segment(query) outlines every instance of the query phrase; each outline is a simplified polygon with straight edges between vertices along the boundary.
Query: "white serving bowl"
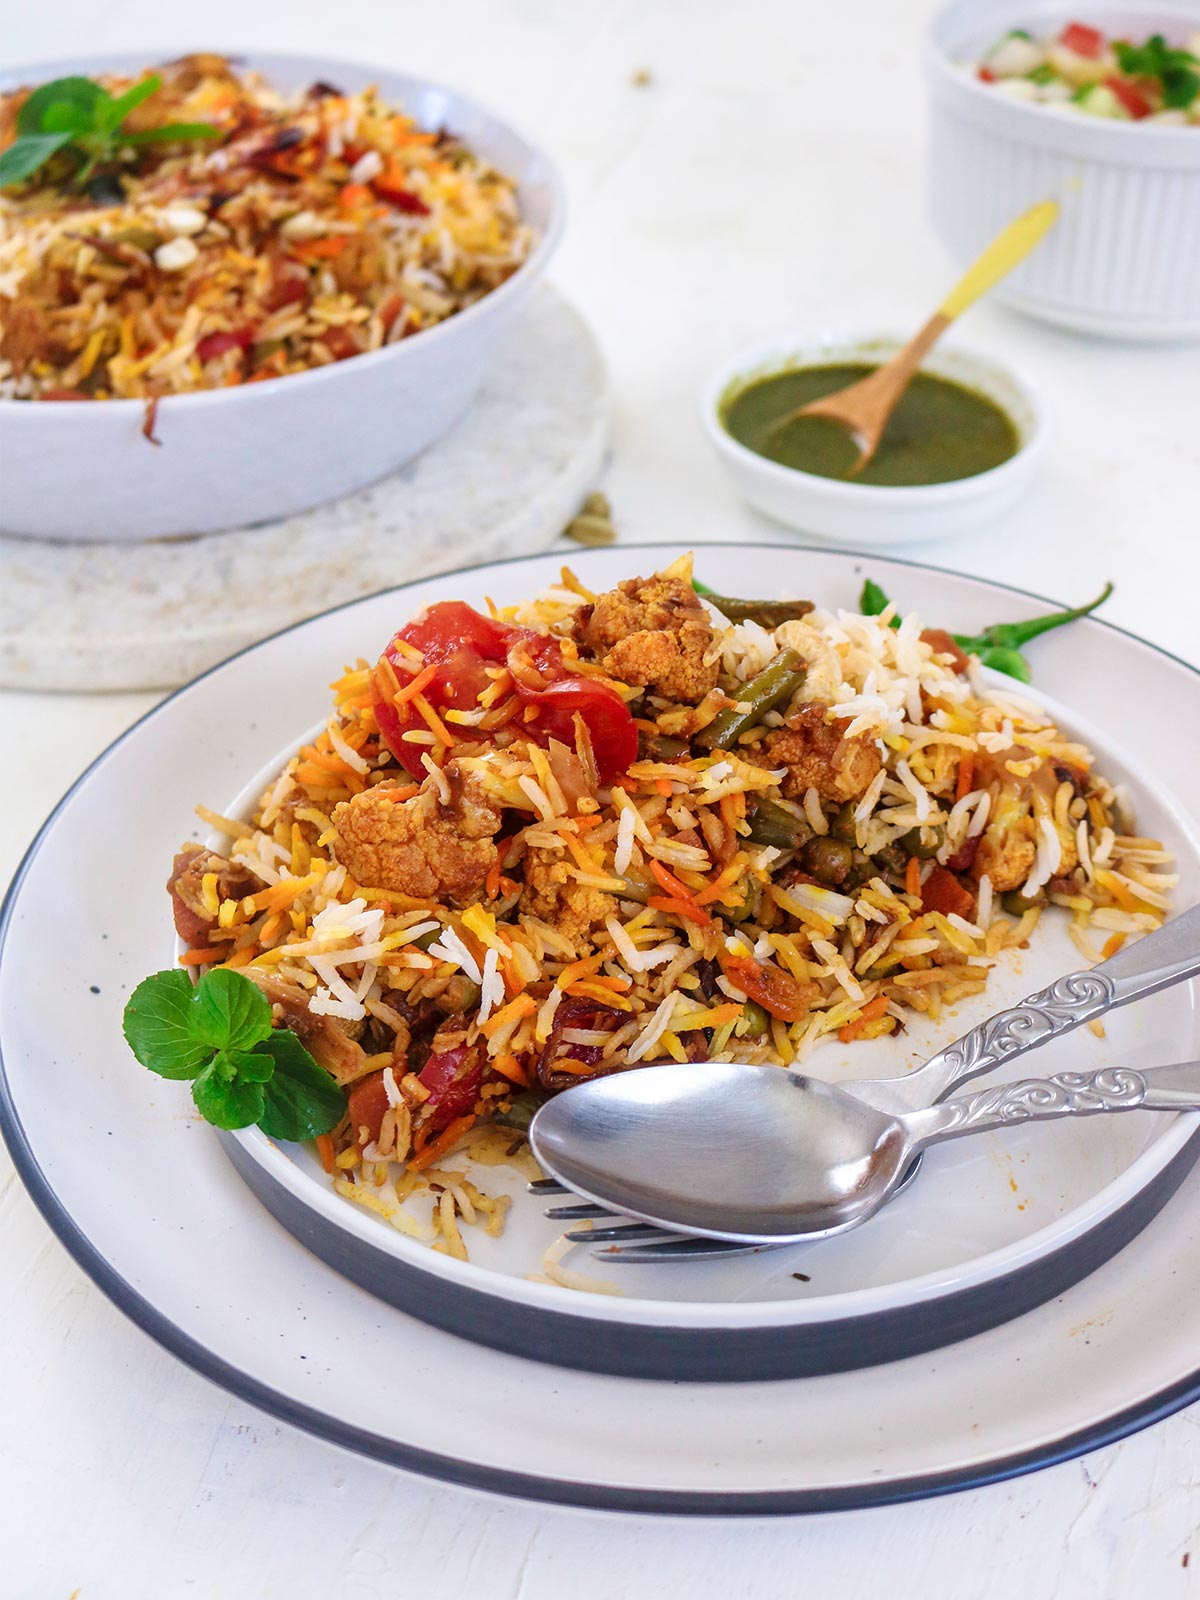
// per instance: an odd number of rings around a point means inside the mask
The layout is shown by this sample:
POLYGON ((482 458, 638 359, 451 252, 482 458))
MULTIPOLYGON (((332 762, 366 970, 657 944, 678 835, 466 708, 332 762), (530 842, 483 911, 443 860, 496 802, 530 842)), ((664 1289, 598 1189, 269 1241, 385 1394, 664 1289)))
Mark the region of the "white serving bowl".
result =
MULTIPOLYGON (((521 212, 539 236, 529 258, 510 279, 478 303, 395 345, 306 372, 236 388, 170 396, 158 405, 155 448, 143 435, 144 403, 140 400, 36 402, 0 400, 0 526, 5 532, 70 541, 133 540, 210 532, 283 517, 350 492, 395 470, 446 432, 469 405, 517 322, 561 237, 565 214, 564 189, 553 163, 525 137, 471 99, 427 81, 367 66, 292 55, 255 53, 237 58, 287 92, 322 78, 352 92, 372 84, 426 127, 447 126, 517 183, 521 212)), ((146 55, 121 54, 19 68, 0 75, 0 90, 68 74, 142 70, 146 55)))
POLYGON ((733 386, 801 366, 861 361, 880 362, 895 354, 904 341, 891 335, 864 336, 832 333, 805 340, 762 346, 722 365, 709 380, 702 398, 702 420, 709 438, 739 494, 753 507, 799 531, 856 546, 887 546, 948 537, 998 522, 1024 491, 1043 437, 1040 410, 1031 392, 1010 371, 979 354, 952 344, 938 346, 921 365, 923 371, 958 382, 992 399, 1009 415, 1017 430, 1020 448, 1006 463, 968 478, 925 486, 883 487, 823 477, 773 462, 737 442, 722 425, 722 402, 733 386))
MULTIPOLYGON (((954 0, 933 21, 926 44, 926 74, 929 93, 928 202, 933 227, 956 261, 965 265, 1010 221, 1033 203, 1055 198, 1063 204, 1060 220, 1031 256, 992 292, 1015 307, 1074 331, 1143 340, 1162 340, 1200 336, 1200 127, 1153 126, 1110 121, 1014 100, 964 70, 1011 28, 1023 27, 1039 37, 1057 33, 1073 12, 1048 0, 954 0)), ((1078 14, 1110 34, 1142 37, 1158 31, 1177 37, 1198 25, 1200 5, 1185 2, 1141 8, 1088 7, 1078 14)))

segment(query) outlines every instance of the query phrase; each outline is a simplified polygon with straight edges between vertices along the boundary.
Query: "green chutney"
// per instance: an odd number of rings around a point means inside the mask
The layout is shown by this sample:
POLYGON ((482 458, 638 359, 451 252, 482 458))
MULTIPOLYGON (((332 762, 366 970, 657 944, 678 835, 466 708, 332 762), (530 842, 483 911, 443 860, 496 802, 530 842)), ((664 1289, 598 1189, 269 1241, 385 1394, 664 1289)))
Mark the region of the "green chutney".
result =
POLYGON ((860 380, 878 368, 876 363, 844 363, 783 370, 747 383, 732 384, 718 407, 722 425, 735 440, 767 459, 807 473, 877 486, 924 486, 967 478, 1001 465, 1018 451, 1020 440, 1012 419, 992 400, 953 381, 921 371, 915 375, 890 418, 876 455, 860 473, 852 473, 860 452, 849 431, 824 418, 797 418, 771 433, 772 426, 788 412, 860 380))

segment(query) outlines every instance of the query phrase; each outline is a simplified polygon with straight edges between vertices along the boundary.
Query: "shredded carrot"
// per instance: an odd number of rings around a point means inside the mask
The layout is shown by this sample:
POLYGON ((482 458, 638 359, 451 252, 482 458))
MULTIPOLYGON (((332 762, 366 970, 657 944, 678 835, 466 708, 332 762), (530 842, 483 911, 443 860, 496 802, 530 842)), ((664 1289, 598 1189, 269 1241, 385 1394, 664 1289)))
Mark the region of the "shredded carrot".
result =
POLYGON ((437 669, 433 664, 424 668, 419 672, 407 683, 397 688, 391 696, 393 705, 400 706, 423 692, 435 678, 437 669))
POLYGON ((317 1134, 315 1142, 318 1154, 321 1160, 324 1171, 328 1174, 333 1173, 335 1158, 335 1152, 333 1139, 330 1133, 317 1134))
POLYGON ((501 875, 499 859, 490 866, 485 878, 485 889, 488 899, 493 900, 497 898, 499 892, 501 875))
POLYGON ((515 1084, 521 1087, 527 1087, 529 1083, 528 1077, 518 1058, 511 1054, 504 1053, 494 1058, 491 1065, 505 1077, 515 1084))
POLYGON ((712 920, 708 913, 694 904, 691 900, 685 901, 677 898, 664 896, 651 896, 647 902, 648 906, 654 909, 666 911, 692 921, 700 926, 710 926, 712 920))
POLYGON ((293 246, 294 253, 306 260, 325 259, 335 258, 342 253, 348 241, 348 236, 344 234, 335 234, 306 241, 293 246))
POLYGON ((554 1059, 553 1064, 553 1070, 557 1072, 561 1071, 572 1075, 583 1076, 594 1073, 596 1069, 595 1065, 584 1063, 567 1055, 554 1059))
POLYGON ((693 899, 697 906, 707 905, 713 901, 722 899, 726 892, 742 873, 742 867, 735 863, 724 869, 710 885, 694 894, 693 899))
POLYGON ((352 209, 357 206, 369 203, 373 200, 373 193, 366 184, 349 182, 341 190, 339 196, 339 205, 346 209, 352 209))
POLYGON ((916 856, 910 856, 906 867, 905 880, 905 893, 919 899, 921 893, 920 862, 916 856))
POLYGON ((455 1145, 458 1141, 477 1121, 475 1114, 469 1114, 455 1119, 433 1140, 424 1146, 420 1153, 408 1162, 408 1171, 418 1171, 431 1164, 455 1145))
POLYGON ((975 759, 973 755, 968 754, 963 756, 958 765, 956 789, 956 800, 961 800, 971 792, 974 780, 975 759))
POLYGON ((215 947, 190 950, 180 955, 178 959, 181 965, 200 965, 221 961, 228 953, 228 947, 222 948, 215 947))
POLYGON ((870 1022, 885 1014, 889 1003, 887 995, 879 994, 863 1006, 856 1017, 838 1030, 838 1038, 842 1043, 851 1043, 870 1022))
POLYGON ((597 972, 607 957, 607 951, 602 951, 592 956, 575 961, 564 967, 556 980, 559 988, 565 989, 568 984, 584 977, 589 977, 597 972))
MULTIPOLYGON (((711 923, 711 916, 702 910, 692 890, 680 879, 656 859, 651 859, 650 864, 652 873, 666 892, 667 896, 688 907, 691 918, 703 927, 711 923)), ((657 897, 647 903, 655 906, 657 897)))
POLYGON ((1101 955, 1103 960, 1107 960, 1116 954, 1124 945, 1126 938, 1124 933, 1117 932, 1112 934, 1102 947, 1101 955))
POLYGON ((661 796, 668 797, 672 794, 672 790, 670 780, 666 778, 660 777, 655 782, 655 786, 658 792, 661 796))
POLYGON ((494 1014, 485 1022, 480 1025, 480 1031, 489 1038, 504 1025, 536 1011, 538 1005, 528 994, 520 994, 494 1014))
POLYGON ((413 696, 413 705, 439 741, 447 746, 453 745, 454 739, 438 715, 423 694, 418 693, 413 696))
POLYGON ((622 993, 606 986, 611 980, 596 979, 598 980, 580 980, 568 986, 564 992, 573 997, 598 1000, 607 1006, 624 1011, 632 1011, 632 1004, 622 993))

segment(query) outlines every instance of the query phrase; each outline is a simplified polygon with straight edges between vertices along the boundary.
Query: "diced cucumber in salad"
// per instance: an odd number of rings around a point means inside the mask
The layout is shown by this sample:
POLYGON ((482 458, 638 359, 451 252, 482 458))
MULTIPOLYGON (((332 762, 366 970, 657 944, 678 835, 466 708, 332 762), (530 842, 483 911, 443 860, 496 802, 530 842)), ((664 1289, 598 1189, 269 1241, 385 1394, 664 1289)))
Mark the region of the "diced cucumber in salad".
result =
POLYGON ((1170 44, 1162 34, 1153 34, 1140 43, 1108 36, 1098 28, 1073 20, 1054 37, 1041 39, 1020 28, 1006 33, 971 70, 977 78, 1008 97, 1060 110, 1111 120, 1182 126, 1200 124, 1200 31, 1194 32, 1181 44, 1170 44))

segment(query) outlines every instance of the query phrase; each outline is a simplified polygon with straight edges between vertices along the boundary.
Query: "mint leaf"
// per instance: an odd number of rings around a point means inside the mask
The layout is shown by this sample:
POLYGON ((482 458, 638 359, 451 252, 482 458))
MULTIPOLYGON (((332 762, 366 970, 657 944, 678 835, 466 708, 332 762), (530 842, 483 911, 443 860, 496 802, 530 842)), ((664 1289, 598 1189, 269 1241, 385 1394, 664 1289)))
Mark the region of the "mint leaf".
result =
POLYGON ((253 1124, 262 1116, 265 1098, 263 1084, 236 1077, 227 1082, 217 1071, 217 1059, 194 1080, 192 1093, 195 1104, 206 1120, 220 1128, 228 1130, 238 1129, 253 1124))
POLYGON ((180 968, 157 973, 143 980, 137 987, 124 1008, 123 1033, 134 1055, 141 1064, 161 1076, 172 1079, 191 1079, 196 1077, 212 1055, 212 1046, 197 1036, 194 1025, 193 986, 189 975, 180 968))
POLYGON ((19 135, 35 135, 40 133, 66 131, 77 132, 90 130, 96 126, 96 108, 110 98, 102 87, 87 77, 70 76, 51 81, 35 89, 23 103, 17 117, 17 131, 19 135))
POLYGON ((120 142, 134 145, 161 142, 184 142, 192 140, 222 138, 222 130, 212 124, 202 123, 175 123, 133 132, 122 132, 120 142))
POLYGON ((0 155, 0 188, 16 184, 31 176, 45 164, 53 154, 70 142, 73 136, 70 132, 21 136, 0 155))
POLYGON ((1182 66, 1173 66, 1165 69, 1161 75, 1164 106, 1173 109, 1186 109, 1190 107, 1200 91, 1200 74, 1190 68, 1182 66))
POLYGON ((250 1050, 269 1033, 271 1025, 270 1007, 264 995, 253 982, 234 971, 219 968, 206 972, 194 991, 194 1035, 216 1051, 250 1050))
POLYGON ((243 1081, 261 1083, 270 1078, 274 1070, 274 1063, 269 1055, 260 1054, 255 1051, 240 1050, 218 1051, 212 1058, 213 1071, 224 1081, 231 1082, 235 1079, 243 1081))
POLYGON ((287 1030, 275 1030, 258 1045, 255 1053, 268 1054, 274 1063, 274 1072, 265 1086, 265 1107, 257 1120, 263 1131, 273 1138, 288 1141, 298 1141, 314 1137, 335 1127, 345 1113, 346 1094, 327 1071, 319 1066, 294 1033, 287 1030))
POLYGON ((105 101, 99 103, 96 109, 98 121, 108 129, 116 129, 128 113, 162 87, 162 80, 158 74, 151 74, 136 83, 123 94, 117 97, 105 96, 105 101))

